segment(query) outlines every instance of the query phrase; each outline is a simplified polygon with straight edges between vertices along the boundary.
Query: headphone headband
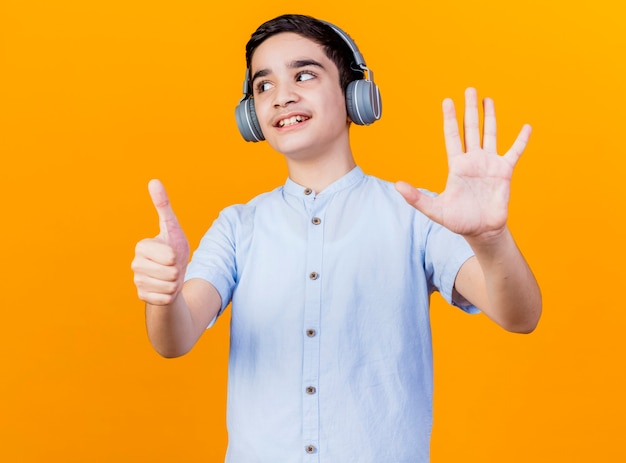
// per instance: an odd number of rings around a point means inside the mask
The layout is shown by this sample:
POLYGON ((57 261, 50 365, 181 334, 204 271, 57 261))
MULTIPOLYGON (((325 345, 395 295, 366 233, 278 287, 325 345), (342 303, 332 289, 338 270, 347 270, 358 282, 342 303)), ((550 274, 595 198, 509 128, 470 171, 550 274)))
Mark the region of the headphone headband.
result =
POLYGON ((332 29, 341 37, 351 50, 354 57, 355 62, 359 68, 366 68, 365 61, 356 44, 350 37, 349 35, 337 26, 333 24, 322 20, 318 20, 322 23, 328 26, 332 29))

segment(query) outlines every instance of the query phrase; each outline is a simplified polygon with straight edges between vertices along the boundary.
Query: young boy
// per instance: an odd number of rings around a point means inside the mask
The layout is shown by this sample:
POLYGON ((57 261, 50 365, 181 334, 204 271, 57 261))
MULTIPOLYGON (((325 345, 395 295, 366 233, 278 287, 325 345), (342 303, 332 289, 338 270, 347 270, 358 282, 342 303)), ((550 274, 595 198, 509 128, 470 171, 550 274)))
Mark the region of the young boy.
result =
MULTIPOLYGON (((467 89, 463 143, 460 137, 452 101, 443 102, 444 131, 450 171, 445 191, 437 196, 424 193, 401 181, 395 185, 364 174, 354 161, 349 142, 349 127, 355 116, 351 82, 364 80, 366 67, 354 67, 359 56, 350 39, 332 25, 305 16, 285 15, 262 24, 246 45, 250 93, 242 103, 249 106, 240 121, 250 116, 258 135, 285 157, 290 175, 283 186, 243 204, 226 208, 203 238, 189 265, 189 246, 160 183, 153 180, 148 186, 161 223, 158 237, 138 242, 133 267, 139 297, 146 302, 147 331, 154 348, 165 357, 183 356, 232 301, 232 314, 228 396, 229 462, 428 462, 432 411, 432 357, 428 299, 433 290, 468 312, 480 310, 508 331, 527 333, 535 328, 541 313, 541 295, 536 281, 506 226, 511 173, 531 134, 527 125, 504 157, 496 153, 494 102, 484 99, 484 139, 481 146, 476 91, 467 89)), ((374 120, 380 115, 378 101, 372 101, 374 120)))

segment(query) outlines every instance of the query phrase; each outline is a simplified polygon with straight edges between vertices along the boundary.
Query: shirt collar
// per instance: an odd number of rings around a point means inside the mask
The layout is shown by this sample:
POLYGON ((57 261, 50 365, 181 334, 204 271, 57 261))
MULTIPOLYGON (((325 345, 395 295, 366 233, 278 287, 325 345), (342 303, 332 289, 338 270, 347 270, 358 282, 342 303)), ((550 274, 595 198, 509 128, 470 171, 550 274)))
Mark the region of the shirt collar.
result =
MULTIPOLYGON (((359 166, 355 166, 353 169, 329 185, 320 193, 316 196, 330 196, 339 191, 354 185, 365 177, 365 175, 359 166)), ((315 197, 315 192, 309 188, 298 184, 288 178, 284 186, 284 191, 288 194, 300 197, 315 197)))

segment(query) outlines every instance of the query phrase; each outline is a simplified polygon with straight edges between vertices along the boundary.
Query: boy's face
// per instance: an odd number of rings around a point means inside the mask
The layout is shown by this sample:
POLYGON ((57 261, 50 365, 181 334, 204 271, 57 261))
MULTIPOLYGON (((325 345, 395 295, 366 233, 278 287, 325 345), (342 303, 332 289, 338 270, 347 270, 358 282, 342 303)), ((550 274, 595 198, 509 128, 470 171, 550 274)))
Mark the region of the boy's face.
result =
POLYGON ((275 150, 292 159, 303 159, 323 155, 333 155, 339 151, 349 151, 348 122, 344 96, 339 83, 339 74, 336 66, 326 55, 322 47, 311 40, 294 33, 280 33, 265 40, 254 52, 251 62, 251 71, 255 110, 265 138, 275 150))

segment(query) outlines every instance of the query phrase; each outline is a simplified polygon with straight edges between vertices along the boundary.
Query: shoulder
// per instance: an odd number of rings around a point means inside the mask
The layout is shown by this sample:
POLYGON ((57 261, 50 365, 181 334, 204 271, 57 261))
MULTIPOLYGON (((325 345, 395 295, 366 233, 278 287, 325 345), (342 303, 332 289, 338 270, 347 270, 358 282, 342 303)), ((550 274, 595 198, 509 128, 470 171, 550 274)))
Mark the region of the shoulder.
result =
MULTIPOLYGON (((415 209, 412 206, 408 205, 400 193, 396 190, 395 186, 395 182, 390 181, 371 175, 366 174, 364 177, 366 181, 366 187, 372 189, 373 191, 378 190, 387 194, 393 199, 406 204, 413 209, 415 209)), ((421 188, 419 190, 424 193, 431 196, 437 196, 438 193, 428 190, 421 188)))
POLYGON ((364 196, 363 201, 365 205, 370 205, 377 208, 391 208, 392 211, 418 220, 427 220, 423 214, 407 203, 399 192, 397 191, 393 182, 371 175, 365 175, 360 189, 364 196))
POLYGON ((238 241, 242 235, 249 234, 250 230, 254 223, 258 208, 269 202, 273 201, 273 197, 280 194, 281 187, 269 192, 262 193, 245 203, 232 204, 223 208, 213 220, 203 236, 203 241, 217 240, 226 241, 233 243, 238 241))
MULTIPOLYGON (((365 175, 362 187, 363 194, 359 202, 363 212, 371 217, 375 217, 377 222, 385 221, 397 232, 401 230, 410 230, 413 237, 420 237, 419 240, 424 242, 424 247, 432 236, 445 236, 454 234, 430 219, 421 212, 406 202, 404 198, 395 188, 395 183, 369 175, 365 175)), ((433 196, 438 194, 428 190, 420 189, 423 193, 433 196)))
POLYGON ((243 221, 254 216, 258 208, 266 207, 269 204, 273 203, 282 196, 282 191, 283 187, 281 186, 271 191, 262 193, 245 203, 231 205, 224 208, 220 213, 220 219, 223 219, 231 221, 243 221))

